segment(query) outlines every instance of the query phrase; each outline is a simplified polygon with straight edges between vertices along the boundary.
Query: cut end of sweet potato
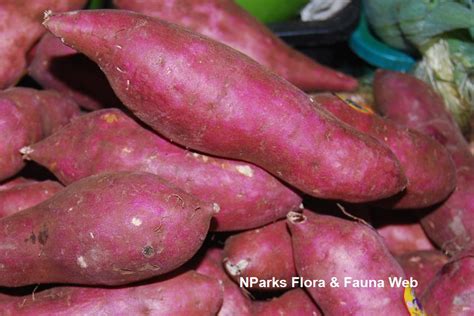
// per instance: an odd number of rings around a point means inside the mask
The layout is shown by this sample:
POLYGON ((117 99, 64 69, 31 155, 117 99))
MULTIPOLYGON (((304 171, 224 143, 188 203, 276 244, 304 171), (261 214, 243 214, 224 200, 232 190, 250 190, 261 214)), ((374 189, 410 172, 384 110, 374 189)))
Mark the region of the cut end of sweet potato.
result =
POLYGON ((291 211, 287 215, 287 219, 290 224, 300 224, 305 222, 306 220, 306 216, 300 213, 291 211))
POLYGON ((30 160, 32 159, 28 156, 35 151, 29 146, 24 146, 26 147, 22 147, 19 151, 22 155, 23 160, 30 160))
POLYGON ((227 272, 232 276, 237 276, 241 275, 243 270, 248 266, 249 262, 248 260, 243 259, 238 262, 235 264, 234 264, 227 259, 229 258, 224 258, 224 266, 227 272))

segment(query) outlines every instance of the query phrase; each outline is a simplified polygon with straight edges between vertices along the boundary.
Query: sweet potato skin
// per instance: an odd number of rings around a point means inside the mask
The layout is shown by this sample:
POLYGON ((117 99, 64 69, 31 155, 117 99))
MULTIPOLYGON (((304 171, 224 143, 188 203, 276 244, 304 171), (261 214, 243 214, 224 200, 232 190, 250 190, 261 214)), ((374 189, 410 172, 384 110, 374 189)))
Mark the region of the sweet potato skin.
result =
POLYGON ((296 316, 305 315, 318 316, 322 315, 318 308, 305 291, 299 288, 287 291, 279 297, 268 301, 258 302, 254 302, 253 314, 256 316, 271 316, 275 315, 296 316))
POLYGON ((424 232, 423 229, 419 223, 396 223, 377 228, 377 231, 382 237, 386 246, 393 255, 402 255, 406 253, 410 253, 415 251, 430 250, 434 250, 433 245, 424 232))
POLYGON ((198 316, 205 315, 216 315, 222 303, 222 288, 217 281, 192 271, 180 275, 146 285, 118 288, 103 288, 69 287, 65 286, 57 287, 24 297, 0 298, 0 304, 3 316, 7 316, 68 315, 188 315, 198 316))
POLYGON ((225 272, 223 268, 223 254, 221 249, 217 248, 209 248, 205 253, 203 258, 201 259, 196 268, 197 272, 207 276, 218 280, 222 283, 224 290, 222 307, 219 311, 218 316, 231 316, 235 315, 244 316, 251 315, 252 302, 242 291, 229 277, 225 272))
POLYGON ((44 10, 65 11, 79 9, 84 6, 87 0, 35 0, 35 2, 22 0, 5 0, 0 3, 0 90, 13 86, 21 77, 25 73, 26 65, 26 53, 45 31, 41 24, 44 10))
POLYGON ((372 136, 388 146, 396 156, 400 162, 408 181, 408 185, 403 193, 380 204, 393 208, 424 208, 445 200, 454 189, 456 184, 456 173, 454 164, 447 150, 440 144, 434 140, 418 132, 408 129, 377 115, 369 108, 334 94, 324 93, 312 95, 312 99, 321 105, 342 121, 362 132, 372 136))
POLYGON ((191 152, 169 142, 157 135, 145 129, 118 109, 103 109, 79 117, 55 134, 29 147, 26 157, 50 169, 65 185, 85 177, 103 172, 118 171, 143 171, 155 174, 171 184, 209 203, 214 203, 219 212, 214 216, 212 230, 223 231, 247 229, 261 226, 285 217, 288 211, 297 210, 302 200, 298 195, 265 171, 253 164, 211 157, 191 152))
POLYGON ((35 181, 37 180, 21 177, 17 177, 6 181, 1 184, 0 185, 0 191, 6 190, 19 185, 30 183, 35 183, 39 181, 35 181))
POLYGON ((83 55, 62 43, 61 41, 50 34, 45 34, 35 47, 33 52, 30 57, 31 61, 28 67, 28 74, 45 89, 54 89, 71 98, 84 108, 90 110, 94 110, 106 107, 116 107, 122 105, 115 95, 103 73, 99 69, 96 64, 83 55))
POLYGON ((37 141, 50 134, 60 126, 66 123, 75 116, 79 114, 79 109, 76 104, 69 100, 63 98, 54 92, 46 91, 42 91, 26 88, 13 88, 0 92, 0 110, 2 114, 0 118, 0 134, 4 136, 0 145, 0 181, 8 178, 16 174, 25 165, 19 153, 21 148, 37 141))
POLYGON ((59 182, 48 180, 46 181, 29 183, 19 184, 4 190, 0 190, 0 218, 5 217, 34 206, 50 198, 63 189, 63 187, 59 182))
MULTIPOLYGON (((296 270, 294 265, 292 245, 290 236, 286 226, 286 221, 282 220, 257 229, 247 231, 231 236, 226 240, 224 250, 224 266, 227 272, 234 281, 239 284, 240 278, 252 277, 256 277, 261 280, 267 280, 273 277, 279 280, 285 280, 287 285, 285 288, 290 288, 292 283, 291 279, 296 276, 296 270)), ((268 287, 262 288, 258 286, 248 288, 254 290, 277 290, 282 288, 274 288, 268 287)))
POLYGON ((2 248, 0 252, 1 273, 0 286, 18 286, 36 283, 65 283, 119 285, 163 274, 178 267, 191 258, 200 247, 205 238, 213 211, 211 206, 204 203, 178 189, 166 186, 157 176, 147 173, 133 173, 123 172, 97 175, 76 182, 43 203, 0 220, 2 248))
POLYGON ((309 287, 308 291, 321 309, 324 315, 378 315, 389 309, 393 315, 407 315, 407 310, 403 298, 403 288, 389 287, 388 282, 388 277, 405 277, 403 270, 386 248, 380 236, 370 227, 364 224, 352 222, 331 216, 319 215, 305 210, 302 215, 295 213, 288 213, 288 223, 292 238, 295 265, 299 276, 311 280, 325 280, 328 286, 322 287, 309 287), (343 287, 344 277, 351 277, 355 280, 384 280, 386 287, 368 288, 357 288, 350 285, 343 287), (339 281, 340 287, 329 286, 332 277, 336 277, 339 281))
POLYGON ((403 254, 396 257, 397 261, 399 262, 408 277, 412 277, 418 281, 418 285, 415 292, 420 293, 421 298, 426 289, 440 269, 448 262, 448 257, 438 250, 433 249, 431 250, 417 251, 403 254))
POLYGON ((219 156, 252 162, 307 193, 314 196, 352 201, 364 201, 384 198, 399 192, 406 184, 399 164, 391 151, 372 138, 362 134, 341 123, 326 111, 311 102, 309 96, 243 55, 228 47, 169 23, 130 12, 115 10, 94 10, 73 12, 49 16, 44 23, 49 30, 68 44, 97 62, 108 78, 117 95, 140 119, 171 140, 197 150, 219 156), (107 27, 101 27, 106 20, 107 27))
POLYGON ((308 57, 288 46, 265 26, 232 0, 208 0, 204 2, 189 0, 151 0, 147 1, 129 0, 114 0, 115 6, 121 9, 130 10, 178 24, 223 43, 245 54, 278 74, 303 90, 313 91, 318 90, 330 90, 334 91, 351 90, 357 88, 357 81, 353 78, 319 64, 308 57))
POLYGON ((380 109, 387 117, 432 137, 445 146, 451 155, 455 163, 457 172, 457 185, 455 190, 446 201, 423 218, 421 222, 426 233, 438 246, 451 255, 460 251, 474 239, 474 204, 472 199, 474 191, 474 156, 470 153, 468 145, 453 119, 445 109, 441 97, 434 92, 426 83, 410 75, 387 71, 377 71, 374 82, 374 93, 377 104, 380 109))

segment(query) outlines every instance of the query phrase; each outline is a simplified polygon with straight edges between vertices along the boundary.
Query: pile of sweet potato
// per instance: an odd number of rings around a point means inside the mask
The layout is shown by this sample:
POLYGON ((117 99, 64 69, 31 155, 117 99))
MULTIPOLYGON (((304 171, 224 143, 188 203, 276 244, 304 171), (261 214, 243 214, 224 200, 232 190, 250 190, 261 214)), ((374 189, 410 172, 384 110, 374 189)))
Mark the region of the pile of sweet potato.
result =
POLYGON ((374 104, 362 104, 355 79, 319 64, 289 47, 231 0, 115 1, 116 9, 57 12, 82 8, 81 0, 43 0, 29 6, 25 1, 1 1, 0 14, 10 17, 0 30, 0 136, 0 315, 426 315, 474 315, 474 159, 465 140, 439 98, 428 86, 407 74, 379 71, 374 80, 374 104), (12 87, 25 71, 43 88, 12 87))

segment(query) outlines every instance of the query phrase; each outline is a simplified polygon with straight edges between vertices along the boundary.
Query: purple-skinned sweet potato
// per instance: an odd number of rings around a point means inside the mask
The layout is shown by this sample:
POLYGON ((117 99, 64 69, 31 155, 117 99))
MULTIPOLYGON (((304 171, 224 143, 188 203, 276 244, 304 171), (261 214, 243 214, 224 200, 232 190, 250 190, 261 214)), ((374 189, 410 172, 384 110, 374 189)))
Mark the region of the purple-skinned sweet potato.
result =
POLYGON ((398 161, 391 151, 376 140, 343 124, 320 106, 314 104, 306 94, 244 55, 224 45, 167 22, 126 11, 114 10, 91 10, 47 15, 44 25, 67 44, 97 62, 106 75, 117 96, 139 118, 167 138, 180 144, 213 155, 251 162, 263 168, 304 192, 314 196, 358 202, 385 198, 397 193, 405 187, 406 181, 398 161))
POLYGON ((447 150, 440 144, 434 140, 416 131, 408 129, 389 120, 383 118, 376 114, 369 108, 353 101, 333 94, 325 93, 312 95, 312 99, 329 111, 339 119, 360 131, 374 137, 388 146, 397 157, 400 162, 408 181, 407 189, 398 196, 390 199, 380 204, 394 208, 421 208, 430 206, 446 199, 456 186, 456 173, 454 164, 447 150))
POLYGON ((425 290, 434 278, 436 274, 448 261, 448 257, 438 250, 433 249, 431 250, 416 251, 414 252, 406 253, 396 257, 397 260, 404 270, 407 277, 412 277, 418 281, 418 285, 416 288, 416 292, 422 297, 425 290))
POLYGON ((390 224, 377 228, 377 232, 382 236, 385 244, 393 255, 401 255, 405 253, 409 253, 414 251, 429 250, 435 250, 431 242, 426 235, 419 223, 393 223, 395 224, 390 224))
POLYGON ((30 183, 34 183, 39 182, 33 179, 30 179, 22 177, 17 177, 6 181, 1 184, 0 185, 0 191, 6 190, 19 185, 30 183))
POLYGON ((288 46, 264 25, 232 0, 208 0, 204 1, 186 0, 150 0, 146 1, 132 0, 113 0, 117 8, 134 11, 150 16, 162 19, 185 27, 223 43, 247 55, 278 74, 303 90, 314 91, 328 90, 333 91, 352 90, 357 87, 357 81, 353 78, 319 64, 313 60, 288 46))
POLYGON ((62 286, 49 289, 23 297, 0 297, 1 316, 27 316, 50 315, 62 316, 77 315, 170 315, 211 316, 216 314, 222 303, 222 286, 215 280, 195 272, 191 271, 180 275, 149 284, 117 288, 101 288, 62 286))
POLYGON ((252 302, 243 292, 228 276, 224 271, 222 262, 223 258, 221 249, 217 248, 210 248, 206 250, 203 258, 201 259, 196 268, 197 272, 220 281, 224 288, 223 301, 222 307, 219 311, 218 316, 232 316, 236 315, 243 316, 251 315, 252 302))
POLYGON ((79 9, 86 4, 87 0, 37 0, 33 1, 21 0, 4 0, 0 2, 0 90, 14 85, 23 75, 26 69, 26 56, 27 52, 41 36, 45 31, 41 24, 44 11, 48 9, 58 11, 65 11, 79 9))
POLYGON ((19 151, 22 147, 32 144, 47 136, 79 114, 79 108, 71 99, 64 98, 55 92, 51 91, 40 91, 28 88, 11 88, 0 92, 0 135, 2 135, 2 140, 0 143, 0 181, 8 178, 14 175, 24 166, 24 162, 21 158, 19 151))
POLYGON ((404 287, 390 287, 389 278, 406 278, 403 270, 385 246, 382 239, 374 229, 363 223, 354 222, 326 215, 319 215, 305 210, 302 214, 293 212, 288 214, 288 225, 291 233, 295 264, 299 277, 308 280, 324 280, 324 286, 311 286, 306 288, 325 315, 381 315, 389 310, 392 315, 407 315, 408 311, 404 301, 404 287), (333 278, 337 278, 339 286, 329 286, 333 278), (384 287, 376 287, 374 283, 383 282, 384 287))
POLYGON ((186 150, 145 129, 118 109, 105 109, 89 113, 78 118, 51 136, 22 150, 27 153, 26 157, 50 169, 66 185, 88 176, 108 171, 146 171, 157 175, 169 183, 203 200, 212 203, 220 210, 214 217, 212 230, 223 231, 249 229, 261 226, 285 217, 288 212, 299 208, 301 198, 275 178, 257 166, 248 163, 211 157, 186 150))
POLYGON ((160 275, 179 267, 188 260, 197 252, 206 236, 213 211, 211 206, 176 188, 165 185, 160 178, 150 173, 136 172, 121 172, 100 174, 83 179, 72 184, 48 200, 36 206, 7 217, 0 219, 0 272, 0 286, 18 286, 37 283, 63 283, 120 285, 160 275))
POLYGON ((459 316, 471 316, 474 312, 474 250, 473 243, 458 254, 444 266, 441 269, 426 290, 422 297, 422 303, 428 315, 459 316))
POLYGON ((312 300, 304 290, 298 288, 287 291, 279 297, 266 301, 254 301, 253 306, 253 315, 258 316, 272 316, 276 315, 293 316, 300 316, 305 315, 314 316, 318 316, 322 315, 315 303, 312 300))
POLYGON ((105 107, 116 107, 121 104, 115 95, 103 73, 99 69, 96 64, 86 57, 65 45, 61 41, 50 34, 45 34, 35 47, 30 56, 31 61, 28 67, 28 74, 44 88, 56 90, 76 101, 80 105, 86 109, 93 110, 105 107))
POLYGON ((455 163, 457 172, 457 185, 455 190, 448 199, 423 218, 421 222, 426 233, 437 245, 450 254, 454 254, 462 249, 474 239, 474 156, 470 153, 468 144, 450 114, 445 110, 442 98, 429 86, 424 82, 410 75, 388 71, 377 71, 374 81, 374 94, 378 108, 389 118, 432 137, 445 146, 451 155, 455 163))
POLYGON ((263 227, 237 234, 229 237, 225 243, 223 259, 225 269, 230 276, 237 284, 241 284, 240 279, 247 279, 253 277, 259 280, 271 280, 272 278, 285 281, 285 286, 280 283, 276 287, 271 284, 264 286, 258 284, 246 288, 256 290, 274 290, 291 288, 292 278, 296 276, 296 270, 294 265, 292 245, 290 236, 286 226, 286 221, 282 220, 263 227))
POLYGON ((63 187, 59 182, 49 180, 45 181, 20 184, 4 190, 0 190, 0 218, 5 217, 34 206, 50 198, 63 189, 63 187))

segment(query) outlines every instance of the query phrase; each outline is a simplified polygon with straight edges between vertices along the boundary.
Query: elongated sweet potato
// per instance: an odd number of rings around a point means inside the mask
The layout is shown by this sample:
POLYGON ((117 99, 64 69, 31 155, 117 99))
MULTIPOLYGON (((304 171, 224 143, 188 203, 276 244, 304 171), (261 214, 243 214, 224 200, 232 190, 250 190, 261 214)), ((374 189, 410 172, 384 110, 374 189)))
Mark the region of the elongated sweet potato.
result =
POLYGON ((388 146, 397 157, 400 162, 408 181, 405 191, 398 196, 387 200, 382 205, 398 208, 421 208, 433 205, 446 199, 450 193, 454 190, 456 182, 456 173, 454 164, 447 150, 440 144, 434 140, 420 133, 398 125, 377 115, 369 108, 342 97, 332 94, 325 93, 312 95, 313 100, 320 104, 338 118, 360 131, 374 137, 388 146))
POLYGON ((45 31, 41 25, 43 12, 48 9, 58 11, 63 11, 79 9, 85 5, 86 0, 37 0, 33 1, 21 0, 4 0, 0 2, 0 90, 14 85, 24 73, 26 68, 26 53, 45 31))
POLYGON ((11 215, 20 211, 34 206, 48 199, 64 188, 63 186, 57 182, 48 180, 49 181, 36 182, 20 184, 17 185, 4 190, 0 190, 0 218, 11 215))
POLYGON ((393 255, 401 255, 406 253, 410 253, 414 251, 429 250, 435 250, 431 242, 426 235, 419 223, 397 223, 377 228, 377 232, 382 236, 385 244, 393 255))
POLYGON ((422 219, 421 223, 428 236, 440 247, 451 255, 461 250, 474 239, 474 156, 470 153, 468 145, 453 119, 445 109, 441 97, 434 92, 432 88, 422 81, 410 75, 386 71, 378 71, 375 77, 374 84, 374 93, 377 104, 381 111, 390 118, 407 126, 432 137, 445 146, 450 153, 456 165, 457 171, 457 185, 455 190, 446 201, 422 219))
POLYGON ((422 298, 422 302, 428 315, 465 316, 473 315, 474 307, 474 254, 472 244, 469 249, 469 245, 453 259, 442 268, 426 290, 422 298))
POLYGON ((288 232, 285 221, 279 221, 263 227, 241 233, 230 237, 226 240, 224 250, 224 265, 227 272, 237 284, 241 284, 239 280, 253 277, 259 280, 269 280, 276 279, 279 281, 285 281, 284 285, 279 282, 277 286, 273 286, 271 282, 269 286, 260 286, 260 283, 253 286, 248 287, 249 289, 274 290, 291 288, 292 278, 296 276, 296 270, 294 264, 291 237, 288 232))
POLYGON ((191 258, 201 245, 205 238, 213 211, 211 206, 204 203, 178 189, 166 186, 159 177, 148 173, 109 173, 89 177, 72 184, 45 202, 0 220, 0 272, 0 286, 18 286, 36 283, 66 283, 119 285, 163 274, 178 267, 191 258))
POLYGON ((275 72, 302 89, 311 91, 320 90, 354 90, 357 86, 357 81, 351 77, 319 64, 313 60, 290 47, 270 31, 267 27, 252 16, 232 0, 208 0, 204 1, 184 0, 150 0, 146 1, 132 0, 114 0, 115 5, 119 8, 138 12, 184 26, 194 31, 226 44, 235 49, 242 52, 275 72))
POLYGON ((188 315, 195 316, 216 315, 222 303, 222 286, 215 280, 192 271, 171 278, 149 284, 137 286, 117 288, 57 287, 23 297, 0 297, 1 316, 39 316, 54 315, 58 316, 75 315, 188 315))
POLYGON ((115 107, 121 104, 115 95, 103 73, 99 69, 96 64, 86 57, 65 45, 61 41, 50 34, 45 34, 40 41, 34 48, 28 70, 29 75, 43 87, 47 89, 53 89, 58 91, 74 100, 84 108, 92 110, 107 107, 115 107))
POLYGON ((256 316, 271 316, 275 315, 296 316, 308 315, 315 316, 322 315, 318 308, 305 291, 301 289, 294 289, 288 291, 279 297, 268 301, 258 302, 254 302, 253 314, 256 316))
POLYGON ((27 88, 12 88, 7 90, 0 92, 0 135, 2 135, 2 140, 0 143, 0 181, 8 178, 16 174, 24 165, 19 150, 23 147, 33 143, 49 135, 60 126, 65 124, 73 117, 79 114, 79 108, 72 100, 62 97, 56 93, 51 91, 39 91, 27 88))
POLYGON ((35 180, 22 177, 17 177, 0 184, 0 191, 6 190, 19 185, 30 183, 36 183, 37 181, 35 180))
POLYGON ((303 191, 314 196, 352 201, 365 201, 389 197, 405 187, 405 179, 399 164, 391 151, 374 139, 358 132, 339 121, 322 108, 312 103, 309 96, 264 68, 244 55, 226 46, 172 24, 130 12, 117 10, 89 10, 47 16, 44 25, 67 44, 82 52, 99 64, 117 95, 139 118, 166 137, 183 145, 218 156, 248 161, 260 166, 303 191))
POLYGON ((427 287, 432 281, 438 272, 448 261, 448 257, 441 252, 433 249, 433 250, 416 251, 397 256, 396 258, 404 270, 407 277, 412 277, 418 281, 418 285, 415 292, 420 293, 421 298, 427 287))
POLYGON ((264 225, 284 217, 290 210, 297 210, 302 199, 295 193, 261 168, 247 163, 211 157, 191 152, 169 142, 142 127, 118 109, 108 109, 93 112, 78 118, 53 135, 23 150, 28 158, 50 169, 63 183, 68 184, 88 176, 108 171, 144 171, 156 174, 169 183, 203 200, 212 203, 220 210, 214 217, 213 230, 222 231, 248 229, 264 225))
POLYGON ((324 280, 324 286, 311 286, 307 288, 311 295, 325 315, 383 315, 388 309, 392 315, 407 315, 407 307, 404 301, 404 287, 390 287, 390 278, 406 278, 403 270, 384 245, 383 241, 374 229, 364 224, 341 219, 335 217, 315 214, 305 210, 302 214, 293 212, 288 214, 288 223, 292 237, 295 265, 299 276, 307 280, 324 280), (330 286, 333 280, 337 281, 338 286, 330 286))
POLYGON ((224 287, 223 302, 222 306, 217 315, 220 316, 232 316, 236 315, 243 316, 251 315, 252 302, 232 280, 228 276, 224 271, 222 262, 223 258, 221 249, 215 248, 211 248, 206 251, 204 256, 201 260, 196 268, 196 271, 202 274, 220 281, 224 287))

